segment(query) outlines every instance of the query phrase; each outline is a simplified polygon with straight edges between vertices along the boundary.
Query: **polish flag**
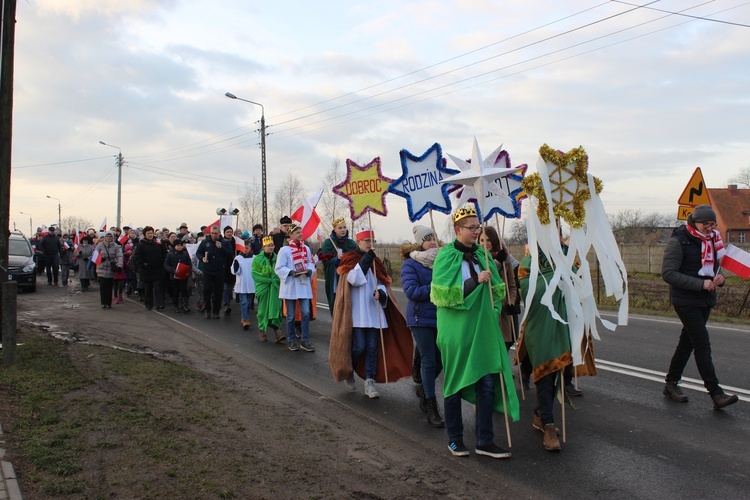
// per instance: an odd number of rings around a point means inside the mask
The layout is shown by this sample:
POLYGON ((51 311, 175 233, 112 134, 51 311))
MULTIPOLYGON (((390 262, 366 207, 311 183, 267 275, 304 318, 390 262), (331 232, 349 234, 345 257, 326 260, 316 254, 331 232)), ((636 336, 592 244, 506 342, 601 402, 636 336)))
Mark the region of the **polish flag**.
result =
POLYGON ((74 250, 77 251, 80 245, 80 231, 76 231, 76 234, 74 240, 74 250))
POLYGON ((91 262, 96 265, 98 266, 101 264, 102 260, 102 256, 98 250, 99 249, 95 249, 91 257, 91 262))
POLYGON ((106 215, 99 228, 99 231, 106 231, 107 227, 107 220, 106 215))
POLYGON ((245 245, 244 240, 236 236, 233 236, 234 240, 234 246, 235 250, 244 253, 245 249, 245 245))
POLYGON ((119 244, 124 246, 128 239, 128 233, 123 231, 123 232, 119 238, 118 239, 119 244))
POLYGON ((746 280, 750 279, 750 253, 747 252, 731 244, 728 244, 725 255, 721 260, 721 267, 746 280))
POLYGON ((291 218, 296 221, 300 221, 302 226, 302 239, 305 240, 312 236, 320 224, 320 218, 315 209, 323 193, 323 188, 312 196, 303 201, 302 205, 291 215, 291 218))

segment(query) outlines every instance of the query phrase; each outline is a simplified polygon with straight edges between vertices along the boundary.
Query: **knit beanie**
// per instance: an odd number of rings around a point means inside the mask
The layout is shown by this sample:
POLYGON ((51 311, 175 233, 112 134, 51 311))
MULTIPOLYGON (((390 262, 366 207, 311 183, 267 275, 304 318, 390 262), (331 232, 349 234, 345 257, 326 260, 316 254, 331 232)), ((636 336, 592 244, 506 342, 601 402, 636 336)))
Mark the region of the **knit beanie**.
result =
POLYGON ((435 235, 434 231, 429 227, 422 225, 415 225, 413 228, 413 234, 415 238, 416 244, 420 245, 427 239, 430 237, 434 237, 435 235))
POLYGON ((697 223, 697 222, 701 222, 716 221, 717 219, 715 211, 708 205, 703 204, 696 207, 692 214, 692 220, 697 223))

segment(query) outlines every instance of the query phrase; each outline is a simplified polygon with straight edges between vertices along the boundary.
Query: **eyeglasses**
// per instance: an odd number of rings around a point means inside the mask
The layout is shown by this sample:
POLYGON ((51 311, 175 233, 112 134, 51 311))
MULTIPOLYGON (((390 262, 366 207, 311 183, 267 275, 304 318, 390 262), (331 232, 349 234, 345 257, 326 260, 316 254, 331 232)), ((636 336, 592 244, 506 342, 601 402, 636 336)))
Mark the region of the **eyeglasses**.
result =
POLYGON ((473 226, 458 226, 467 229, 472 232, 476 232, 482 229, 480 225, 475 225, 473 226))

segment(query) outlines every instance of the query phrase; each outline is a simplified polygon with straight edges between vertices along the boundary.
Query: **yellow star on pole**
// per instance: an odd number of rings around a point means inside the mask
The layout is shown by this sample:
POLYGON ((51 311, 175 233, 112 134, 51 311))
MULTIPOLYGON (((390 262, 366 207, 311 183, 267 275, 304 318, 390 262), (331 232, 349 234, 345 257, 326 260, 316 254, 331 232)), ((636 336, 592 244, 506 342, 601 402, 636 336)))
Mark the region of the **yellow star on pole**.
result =
POLYGON ((382 175, 380 158, 377 157, 367 164, 362 166, 347 158, 347 176, 344 181, 333 188, 333 192, 349 200, 352 220, 356 220, 368 211, 384 216, 388 215, 385 203, 385 197, 388 192, 388 187, 393 180, 382 175))

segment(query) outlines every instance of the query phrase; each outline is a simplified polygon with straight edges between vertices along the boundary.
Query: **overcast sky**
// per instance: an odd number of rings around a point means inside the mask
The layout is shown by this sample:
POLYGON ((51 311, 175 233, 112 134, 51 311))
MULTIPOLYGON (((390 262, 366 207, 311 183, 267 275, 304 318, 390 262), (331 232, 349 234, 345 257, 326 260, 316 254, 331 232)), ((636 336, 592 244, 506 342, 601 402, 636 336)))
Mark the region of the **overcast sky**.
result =
MULTIPOLYGON (((57 221, 57 202, 45 196, 61 198, 62 216, 81 216, 97 224, 106 216, 111 226, 116 218, 117 150, 100 145, 100 140, 120 147, 127 163, 123 170, 122 223, 175 227, 184 221, 194 228, 214 220, 215 209, 237 201, 240 186, 260 179, 259 107, 224 97, 225 91, 264 104, 268 130, 267 151, 269 197, 291 171, 314 193, 335 158, 366 163, 379 155, 385 176, 401 176, 399 152, 403 147, 418 157, 437 141, 445 154, 470 159, 475 136, 485 157, 502 143, 514 164, 528 163, 533 173, 542 143, 564 151, 582 145, 589 154, 590 172, 604 181, 603 201, 609 214, 629 209, 677 215, 677 200, 696 167, 700 166, 708 187, 724 187, 731 176, 750 165, 750 2, 740 0, 652 1, 646 9, 612 1, 390 1, 369 2, 327 1, 19 0, 17 11, 11 219, 26 232, 30 212, 36 226, 57 221), (724 22, 670 14, 652 9, 661 9, 724 22)), ((412 237, 404 198, 387 196, 388 218, 372 217, 379 240, 398 241, 412 237)))

